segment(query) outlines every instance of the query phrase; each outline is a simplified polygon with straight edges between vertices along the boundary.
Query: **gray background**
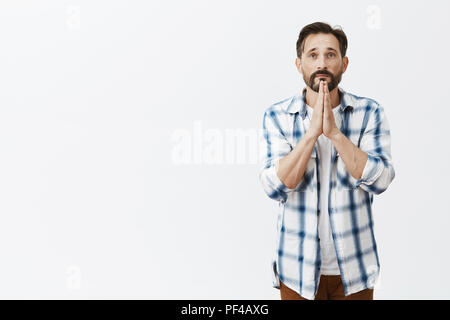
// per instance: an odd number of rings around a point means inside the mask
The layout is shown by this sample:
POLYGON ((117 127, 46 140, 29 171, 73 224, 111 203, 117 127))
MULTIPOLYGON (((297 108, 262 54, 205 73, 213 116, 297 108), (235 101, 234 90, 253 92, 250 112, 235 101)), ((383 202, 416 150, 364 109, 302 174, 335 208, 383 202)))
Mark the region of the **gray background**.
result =
POLYGON ((374 299, 449 299, 447 272, 449 268, 448 146, 449 2, 445 1, 168 1, 4 1, 0 3, 0 298, 247 299, 279 299, 279 291, 271 287, 270 261, 275 243, 277 204, 265 195, 258 181, 259 163, 256 135, 260 133, 263 111, 273 103, 294 95, 305 85, 295 66, 295 46, 300 28, 316 20, 342 26, 347 35, 349 66, 339 86, 352 93, 373 98, 384 106, 391 126, 392 154, 397 176, 386 192, 374 198, 375 233, 380 255, 381 273, 374 299), (180 148, 185 157, 179 162, 180 148))

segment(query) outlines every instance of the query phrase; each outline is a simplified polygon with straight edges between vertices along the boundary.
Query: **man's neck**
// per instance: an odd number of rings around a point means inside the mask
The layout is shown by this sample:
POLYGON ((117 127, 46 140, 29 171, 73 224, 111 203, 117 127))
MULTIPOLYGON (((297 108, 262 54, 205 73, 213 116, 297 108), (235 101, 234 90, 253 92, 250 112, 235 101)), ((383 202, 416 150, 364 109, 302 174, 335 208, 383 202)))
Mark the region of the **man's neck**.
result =
MULTIPOLYGON (((307 86, 306 88, 306 92, 305 96, 306 104, 314 108, 318 95, 318 92, 313 91, 312 89, 307 86)), ((331 91, 330 92, 330 96, 331 104, 332 108, 333 108, 337 107, 340 103, 340 98, 338 90, 338 86, 331 91)))

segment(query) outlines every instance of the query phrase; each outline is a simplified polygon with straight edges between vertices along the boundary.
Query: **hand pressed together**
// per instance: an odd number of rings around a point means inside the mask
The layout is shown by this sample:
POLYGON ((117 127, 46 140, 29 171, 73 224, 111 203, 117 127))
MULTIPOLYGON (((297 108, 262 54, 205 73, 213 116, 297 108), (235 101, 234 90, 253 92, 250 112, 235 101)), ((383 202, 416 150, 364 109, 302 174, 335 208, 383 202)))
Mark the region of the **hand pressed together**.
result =
POLYGON ((326 81, 321 80, 320 82, 318 95, 316 101, 314 105, 314 109, 310 127, 309 131, 317 138, 323 133, 327 137, 331 139, 333 137, 340 133, 340 131, 336 124, 334 116, 331 105, 331 100, 329 91, 328 86, 326 81))

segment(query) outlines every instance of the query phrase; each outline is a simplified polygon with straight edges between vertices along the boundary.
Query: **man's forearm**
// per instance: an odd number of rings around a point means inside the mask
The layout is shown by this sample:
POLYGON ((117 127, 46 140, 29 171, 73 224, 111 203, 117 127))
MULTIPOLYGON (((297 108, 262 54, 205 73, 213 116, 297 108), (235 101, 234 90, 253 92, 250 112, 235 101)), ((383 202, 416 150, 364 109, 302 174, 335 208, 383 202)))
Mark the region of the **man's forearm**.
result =
POLYGON ((365 166, 368 158, 368 154, 360 149, 351 142, 342 132, 338 132, 337 134, 333 135, 330 139, 343 161, 347 169, 350 173, 355 179, 360 179, 362 175, 365 166))
POLYGON ((299 141, 292 151, 287 155, 279 160, 276 167, 278 177, 288 188, 293 189, 298 185, 303 176, 312 153, 314 146, 315 142, 318 138, 307 132, 299 141))

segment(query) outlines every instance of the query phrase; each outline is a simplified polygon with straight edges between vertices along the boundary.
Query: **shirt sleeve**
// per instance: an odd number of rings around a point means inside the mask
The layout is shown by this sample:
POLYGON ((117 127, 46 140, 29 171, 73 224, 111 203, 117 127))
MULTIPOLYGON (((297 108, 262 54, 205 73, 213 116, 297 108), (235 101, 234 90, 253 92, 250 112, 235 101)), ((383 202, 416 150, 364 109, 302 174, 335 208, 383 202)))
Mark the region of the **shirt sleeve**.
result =
POLYGON ((283 133, 277 113, 273 110, 265 112, 263 120, 263 133, 261 142, 262 166, 259 173, 259 178, 265 192, 271 199, 283 202, 285 202, 289 193, 295 190, 297 188, 288 188, 278 177, 276 168, 276 164, 280 159, 288 154, 293 148, 286 138, 284 133, 283 133))
POLYGON ((360 143, 360 149, 368 154, 368 158, 363 171, 361 178, 357 180, 352 177, 355 182, 356 187, 360 187, 368 192, 379 194, 385 191, 395 177, 395 172, 391 155, 391 140, 389 123, 382 106, 376 104, 372 110, 368 120, 367 126, 360 143))

